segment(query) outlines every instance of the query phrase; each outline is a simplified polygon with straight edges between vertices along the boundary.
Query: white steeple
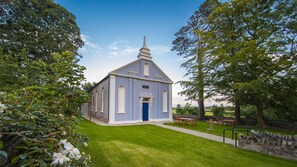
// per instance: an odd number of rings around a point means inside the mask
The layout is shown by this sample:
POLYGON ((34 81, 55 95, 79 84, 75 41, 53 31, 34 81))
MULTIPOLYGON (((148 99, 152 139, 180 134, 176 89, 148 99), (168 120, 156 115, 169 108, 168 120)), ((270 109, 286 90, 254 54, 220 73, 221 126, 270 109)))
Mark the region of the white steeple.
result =
POLYGON ((152 60, 152 55, 151 57, 150 49, 147 48, 146 43, 146 38, 144 35, 143 47, 141 48, 139 53, 137 57, 139 58, 137 59, 143 59, 152 60))

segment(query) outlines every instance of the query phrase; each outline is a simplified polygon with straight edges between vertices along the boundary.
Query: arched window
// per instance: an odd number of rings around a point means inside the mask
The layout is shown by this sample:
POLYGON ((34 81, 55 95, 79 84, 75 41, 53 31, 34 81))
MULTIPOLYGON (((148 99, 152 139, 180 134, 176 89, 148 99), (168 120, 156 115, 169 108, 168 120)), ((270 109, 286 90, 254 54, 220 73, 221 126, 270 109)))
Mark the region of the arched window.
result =
POLYGON ((149 67, 148 63, 144 63, 144 72, 143 72, 145 76, 149 76, 149 67))
POLYGON ((120 86, 118 90, 118 113, 125 113, 125 88, 124 86, 120 86))
POLYGON ((163 105, 163 112, 168 112, 168 110, 167 105, 168 107, 167 103, 168 99, 167 101, 167 91, 163 91, 163 101, 162 99, 163 105))
POLYGON ((105 111, 104 110, 104 88, 102 88, 101 93, 101 112, 105 111))

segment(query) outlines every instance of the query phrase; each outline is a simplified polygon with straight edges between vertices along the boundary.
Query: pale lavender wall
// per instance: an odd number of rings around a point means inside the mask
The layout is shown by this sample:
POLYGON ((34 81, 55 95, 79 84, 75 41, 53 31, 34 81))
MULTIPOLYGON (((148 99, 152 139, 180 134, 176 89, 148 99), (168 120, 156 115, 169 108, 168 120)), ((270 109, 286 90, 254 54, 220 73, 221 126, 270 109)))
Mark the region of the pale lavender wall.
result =
MULTIPOLYGON (((149 104, 150 109, 149 116, 149 120, 169 119, 169 112, 163 112, 163 91, 167 91, 167 107, 171 112, 169 104, 171 104, 170 89, 171 80, 151 61, 141 59, 134 62, 123 68, 110 72, 117 77, 115 77, 115 105, 115 114, 114 112, 116 122, 125 121, 142 121, 142 109, 140 99, 140 97, 152 97, 152 102, 153 103, 149 104), (118 113, 118 90, 120 86, 125 86, 125 109, 126 113, 118 113), (149 63, 149 76, 143 76, 143 70, 144 63, 149 63), (149 86, 149 89, 144 89, 143 85, 149 86)), ((109 95, 109 83, 110 78, 103 81, 94 88, 92 89, 91 94, 92 95, 97 91, 97 102, 98 108, 96 113, 96 117, 102 120, 106 121, 111 120, 107 117, 109 117, 109 96, 112 97, 112 95, 109 95), (104 89, 104 111, 105 112, 101 113, 101 92, 102 86, 104 89)))
MULTIPOLYGON (((99 119, 107 122, 108 120, 108 95, 109 83, 109 78, 107 78, 91 90, 91 94, 93 97, 96 93, 97 91, 97 102, 96 100, 97 106, 97 112, 93 111, 91 112, 93 113, 92 115, 99 119), (103 98, 104 96, 103 112, 101 112, 102 102, 102 98, 101 100, 102 94, 102 87, 104 92, 103 98)), ((90 102, 93 103, 93 101, 90 102)))
POLYGON ((167 91, 167 107, 169 110, 169 100, 172 100, 169 97, 169 84, 167 84, 156 82, 133 79, 125 77, 116 77, 116 85, 115 108, 115 121, 133 121, 142 120, 142 110, 140 102, 140 97, 145 96, 144 94, 148 95, 148 96, 152 95, 153 97, 152 103, 150 106, 151 108, 149 114, 149 120, 155 119, 153 120, 160 119, 165 119, 169 118, 169 112, 163 112, 162 109, 163 109, 162 96, 163 91, 167 91), (118 113, 118 89, 121 85, 125 87, 125 109, 126 113, 118 113), (149 86, 149 89, 142 88, 143 84, 149 86))

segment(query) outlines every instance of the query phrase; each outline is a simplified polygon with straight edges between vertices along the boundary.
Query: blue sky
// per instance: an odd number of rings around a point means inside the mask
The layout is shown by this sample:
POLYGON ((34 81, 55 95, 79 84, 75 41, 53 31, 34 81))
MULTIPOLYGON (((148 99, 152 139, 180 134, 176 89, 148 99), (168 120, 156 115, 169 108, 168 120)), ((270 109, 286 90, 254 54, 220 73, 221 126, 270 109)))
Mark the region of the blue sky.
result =
MULTIPOLYGON (((81 30, 83 40, 85 41, 85 46, 78 51, 84 56, 80 63, 86 67, 85 76, 88 81, 93 81, 98 82, 103 78, 111 71, 137 59, 138 51, 142 47, 143 39, 144 34, 147 40, 147 45, 151 50, 154 62, 175 82, 182 80, 186 70, 180 68, 182 60, 176 53, 171 51, 172 42, 175 38, 174 34, 184 25, 186 25, 187 21, 192 14, 196 11, 203 0, 57 0, 55 1, 75 15, 77 23, 81 30)), ((185 104, 184 99, 177 94, 182 89, 178 84, 173 84, 173 105, 180 104, 185 104)), ((197 105, 194 101, 193 105, 197 105)))

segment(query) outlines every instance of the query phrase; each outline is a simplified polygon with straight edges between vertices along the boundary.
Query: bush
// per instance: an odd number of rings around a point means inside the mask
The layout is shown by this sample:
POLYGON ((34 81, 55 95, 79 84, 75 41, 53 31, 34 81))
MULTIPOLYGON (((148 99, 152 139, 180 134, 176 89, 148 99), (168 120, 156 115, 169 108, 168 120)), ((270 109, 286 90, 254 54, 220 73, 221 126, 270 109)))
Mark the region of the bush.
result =
POLYGON ((297 112, 293 112, 291 109, 291 111, 289 110, 278 108, 269 108, 264 110, 264 115, 267 120, 276 121, 288 121, 293 122, 295 121, 296 123, 297 117, 297 112))
POLYGON ((199 108, 197 107, 190 107, 192 108, 188 111, 189 113, 189 115, 198 115, 199 112, 199 108))
MULTIPOLYGON (((79 151, 87 141, 87 137, 81 134, 77 125, 80 117, 78 108, 83 102, 87 101, 88 95, 78 87, 84 78, 82 74, 84 67, 80 66, 76 63, 74 55, 69 53, 63 53, 61 54, 53 54, 54 62, 51 64, 47 64, 42 61, 30 61, 23 57, 22 66, 18 66, 19 78, 24 77, 24 79, 32 77, 31 73, 36 79, 24 80, 22 85, 18 82, 14 83, 16 87, 4 86, 0 87, 0 102, 6 105, 0 112, 0 145, 1 161, 4 160, 4 166, 50 166, 50 164, 68 166, 87 166, 90 157, 79 151), (61 141, 64 141, 64 148, 67 144, 67 150, 62 150, 61 141), (63 158, 63 160, 58 162, 59 158, 63 158)), ((3 66, 9 65, 5 63, 7 58, 12 58, 6 55, 1 55, 3 66)))
POLYGON ((178 104, 175 110, 176 110, 176 114, 183 115, 183 109, 182 109, 180 104, 178 104))
POLYGON ((241 106, 241 116, 245 118, 246 119, 255 119, 253 120, 257 119, 257 110, 255 106, 251 105, 247 105, 245 106, 241 106))
POLYGON ((178 104, 175 110, 176 110, 176 114, 183 115, 198 115, 199 110, 198 107, 192 107, 191 104, 188 103, 182 108, 180 104, 178 104))
POLYGON ((214 117, 223 117, 224 115, 224 109, 225 111, 224 107, 220 107, 214 106, 211 108, 211 112, 212 112, 214 117))

